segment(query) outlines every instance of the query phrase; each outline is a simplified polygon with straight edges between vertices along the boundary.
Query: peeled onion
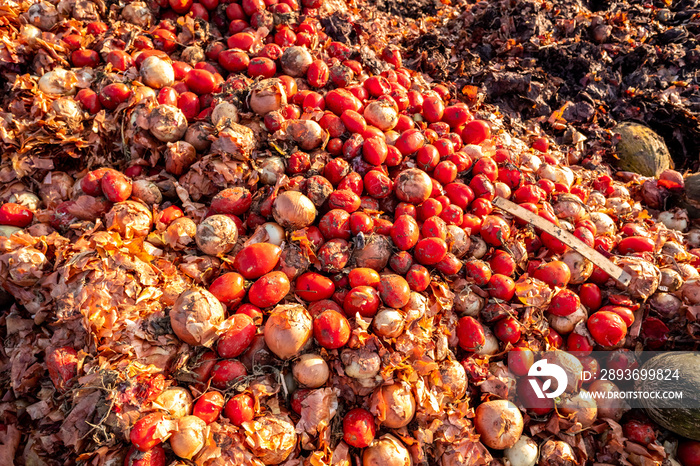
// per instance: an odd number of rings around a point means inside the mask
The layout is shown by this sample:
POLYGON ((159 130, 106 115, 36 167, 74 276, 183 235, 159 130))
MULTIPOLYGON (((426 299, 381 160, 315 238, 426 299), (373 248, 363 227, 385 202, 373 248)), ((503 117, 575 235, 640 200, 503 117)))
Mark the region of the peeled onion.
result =
POLYGON ((274 308, 265 324, 264 332, 265 342, 270 350, 281 359, 288 359, 295 356, 301 351, 312 336, 313 324, 311 316, 303 306, 291 304, 293 305, 281 305, 274 308))
POLYGON ((225 310, 222 304, 208 290, 192 288, 182 292, 175 302, 170 312, 170 320, 172 329, 176 336, 186 343, 194 346, 198 345, 211 346, 218 337, 217 332, 217 326, 225 320, 225 310))
POLYGON ((65 95, 74 94, 78 80, 75 74, 71 71, 60 68, 56 68, 46 73, 39 79, 38 86, 41 91, 48 94, 61 95, 65 95))
POLYGON ((458 258, 464 257, 468 252, 471 245, 471 241, 465 230, 457 225, 447 225, 447 237, 446 241, 450 252, 458 258))
POLYGON ((192 406, 193 400, 189 390, 182 387, 170 387, 163 391, 154 402, 154 407, 165 411, 174 419, 179 419, 189 415, 192 411, 192 406))
POLYGON ((152 88, 157 89, 172 85, 175 79, 174 69, 169 62, 157 56, 148 56, 141 64, 139 72, 143 83, 152 88))
POLYGON ((316 217, 316 209, 313 203, 308 197, 297 191, 285 191, 277 196, 273 204, 273 215, 277 223, 284 228, 300 229, 308 226, 312 224, 316 217))
POLYGON ((523 418, 521 413, 515 404, 507 400, 494 400, 485 402, 479 405, 475 411, 474 424, 476 430, 480 437, 481 442, 488 447, 499 450, 509 448, 514 446, 522 434, 523 430, 523 418))
POLYGON ((533 466, 537 463, 538 455, 538 444, 528 436, 522 435, 513 446, 504 450, 504 457, 510 462, 510 466, 533 466))
POLYGON ((372 326, 376 334, 385 338, 395 338, 402 334, 404 326, 404 321, 405 317, 403 313, 396 309, 388 308, 384 308, 379 310, 372 320, 372 326))
POLYGON ((611 217, 604 213, 600 212, 590 212, 590 220, 594 223, 596 227, 597 235, 603 236, 607 234, 615 234, 616 230, 615 224, 611 217))
POLYGON ((278 180, 285 172, 284 160, 280 157, 276 156, 268 157, 262 160, 260 164, 260 181, 265 184, 270 185, 276 184, 278 180))
POLYGON ((178 423, 178 430, 170 438, 170 444, 174 453, 181 458, 190 459, 196 455, 203 447, 206 439, 205 432, 207 426, 203 420, 196 416, 185 416, 180 419, 178 423))
POLYGON ((294 365, 292 371, 295 379, 302 385, 309 388, 317 388, 323 386, 329 378, 330 373, 328 365, 324 359, 318 354, 307 353, 302 355, 294 365))
POLYGON ((361 380, 374 379, 379 373, 382 364, 380 356, 375 352, 362 349, 358 350, 348 349, 344 349, 340 355, 344 368, 345 374, 349 377, 361 380))
POLYGON ((362 466, 412 466, 413 464, 411 456, 408 450, 400 440, 390 434, 386 434, 378 439, 375 439, 368 447, 364 449, 362 459, 362 466))

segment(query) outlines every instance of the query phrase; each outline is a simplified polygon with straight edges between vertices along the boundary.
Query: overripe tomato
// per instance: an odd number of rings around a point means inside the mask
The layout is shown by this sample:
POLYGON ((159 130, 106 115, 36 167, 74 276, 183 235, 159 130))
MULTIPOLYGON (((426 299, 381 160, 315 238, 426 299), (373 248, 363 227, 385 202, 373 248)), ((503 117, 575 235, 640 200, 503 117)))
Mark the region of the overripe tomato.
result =
POLYGON ((234 395, 226 404, 224 410, 225 416, 230 420, 233 425, 240 426, 245 422, 250 421, 254 418, 255 412, 255 404, 253 398, 249 395, 245 393, 234 395))
POLYGON ((225 400, 223 395, 217 391, 208 391, 198 398, 193 407, 193 415, 197 416, 208 424, 212 423, 218 419, 225 405, 225 400))
POLYGON ((234 272, 230 272, 220 276, 210 285, 209 290, 216 298, 230 310, 235 308, 242 300, 245 296, 246 292, 245 287, 245 280, 241 274, 234 272))
POLYGON ((291 288, 289 280, 285 273, 278 271, 274 271, 266 274, 259 278, 249 289, 248 296, 250 303, 262 309, 276 305, 288 294, 291 288))
POLYGON ((256 279, 272 271, 278 263, 281 252, 281 247, 270 243, 254 243, 241 249, 236 256, 233 262, 233 266, 245 279, 256 279))
POLYGON ((324 276, 314 272, 307 272, 298 277, 295 283, 295 294, 306 301, 311 302, 323 300, 330 298, 335 291, 335 286, 332 280, 324 276))
POLYGON ((351 329, 348 320, 340 313, 331 309, 324 311, 314 319, 313 328, 314 337, 321 346, 328 349, 337 349, 342 347, 349 341, 351 329))
POLYGON ((483 325, 471 316, 463 316, 458 322, 456 328, 456 332, 459 342, 460 347, 465 350, 471 352, 479 350, 485 343, 485 335, 483 325))
POLYGON ((357 448, 364 448, 370 445, 374 439, 376 434, 376 426, 374 416, 367 410, 360 408, 354 408, 347 413, 343 420, 343 440, 348 444, 357 448))
POLYGON ((245 351, 251 343, 255 335, 257 328, 252 318, 248 315, 236 313, 230 319, 230 327, 219 339, 217 343, 217 352, 223 358, 233 358, 237 357, 245 351))
POLYGON ((625 337, 627 333, 627 326, 622 318, 618 314, 607 311, 599 311, 588 317, 587 326, 594 340, 601 346, 614 346, 621 342, 625 337))

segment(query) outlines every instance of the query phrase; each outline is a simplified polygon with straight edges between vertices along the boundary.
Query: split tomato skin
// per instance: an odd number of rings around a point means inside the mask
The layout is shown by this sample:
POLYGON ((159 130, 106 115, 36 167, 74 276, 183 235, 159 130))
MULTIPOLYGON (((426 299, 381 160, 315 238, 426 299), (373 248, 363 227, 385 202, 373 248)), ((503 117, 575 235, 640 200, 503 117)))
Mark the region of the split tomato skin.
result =
POLYGON ((124 460, 124 466, 165 466, 166 456, 164 449, 158 445, 147 451, 143 452, 132 446, 129 450, 124 460))
POLYGON ((34 215, 27 207, 19 204, 8 202, 0 206, 0 225, 8 225, 23 228, 28 226, 32 222, 34 215))
POLYGON ((242 354, 250 345, 257 331, 257 328, 252 318, 245 314, 235 314, 230 318, 231 322, 231 326, 219 339, 217 343, 217 352, 223 358, 235 358, 242 354))
POLYGON ((240 426, 245 422, 250 421, 254 418, 255 412, 254 408, 255 404, 253 399, 249 394, 242 393, 232 397, 226 404, 224 410, 225 416, 230 420, 233 425, 240 426))
POLYGON ((77 374, 78 362, 77 352, 73 347, 64 346, 47 350, 45 358, 46 363, 50 377, 54 385, 59 391, 63 391, 77 374))
POLYGON ((163 441, 158 432, 160 424, 165 420, 165 416, 161 413, 152 413, 144 416, 137 420, 130 432, 130 441, 139 451, 146 452, 156 447, 163 441))

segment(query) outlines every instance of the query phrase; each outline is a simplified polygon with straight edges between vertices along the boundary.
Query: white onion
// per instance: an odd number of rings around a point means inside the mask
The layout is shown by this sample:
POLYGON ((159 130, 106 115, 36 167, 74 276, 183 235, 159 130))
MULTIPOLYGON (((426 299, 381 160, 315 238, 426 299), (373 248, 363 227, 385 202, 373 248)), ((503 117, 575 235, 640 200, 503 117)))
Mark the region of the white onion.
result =
POLYGON ((76 75, 71 71, 60 68, 56 68, 46 73, 39 79, 38 86, 41 91, 48 94, 61 95, 66 95, 73 94, 76 89, 76 85, 78 81, 76 75))
POLYGON ((495 192, 496 196, 499 196, 505 199, 510 199, 512 193, 510 187, 504 183, 502 182, 495 182, 494 185, 495 192))
POLYGON ((193 400, 189 390, 182 387, 170 387, 163 391, 156 399, 153 403, 154 407, 165 411, 174 419, 179 419, 190 414, 191 414, 193 400))
POLYGON ((557 410, 566 416, 573 415, 573 422, 579 422, 585 428, 591 426, 597 417, 597 406, 596 402, 586 390, 581 389, 577 394, 563 394, 557 404, 557 410))
POLYGON ((511 447, 504 450, 504 457, 510 462, 510 466, 533 466, 537 463, 538 457, 538 446, 536 442, 530 438, 524 435, 521 435, 517 442, 511 447))
POLYGON ((227 253, 231 251, 235 245, 238 238, 238 230, 234 221, 228 215, 212 215, 204 220, 198 225, 195 239, 199 249, 206 254, 214 256, 227 253))
POLYGON ((14 234, 15 233, 22 231, 22 229, 21 228, 8 225, 0 225, 0 238, 4 237, 8 237, 8 238, 14 234))
POLYGON ((537 156, 533 154, 525 152, 520 155, 520 167, 524 168, 534 172, 538 170, 542 163, 541 159, 537 156))
POLYGON ((142 61, 139 73, 144 84, 152 88, 157 89, 172 85, 174 82, 175 76, 173 67, 169 62, 157 56, 151 56, 142 61))
POLYGON ((564 335, 571 333, 574 329, 577 323, 587 318, 587 314, 583 306, 579 306, 578 310, 567 316, 557 316, 550 314, 548 318, 550 326, 556 331, 561 334, 564 335))
POLYGON ((278 195, 273 204, 273 215, 277 223, 284 228, 300 229, 308 226, 312 224, 316 217, 316 209, 314 204, 308 197, 297 191, 286 191, 278 195))
POLYGON ((320 146, 323 142, 327 133, 324 131, 318 123, 312 120, 289 120, 284 122, 283 127, 287 135, 303 150, 311 150, 320 146))
POLYGON ((39 207, 41 202, 38 196, 30 192, 27 191, 23 192, 18 192, 13 194, 9 197, 8 202, 19 204, 24 206, 28 208, 33 211, 37 210, 39 207))
POLYGON ((280 62, 282 66, 282 71, 286 74, 293 77, 300 77, 306 74, 309 67, 313 61, 313 58, 309 52, 305 47, 297 46, 291 46, 286 49, 280 58, 280 62))
POLYGON ((34 26, 29 24, 24 24, 26 25, 22 25, 20 32, 21 37, 29 44, 32 45, 36 42, 36 39, 41 37, 42 33, 40 29, 34 26))
POLYGON ((380 423, 389 428, 399 428, 408 425, 414 417, 416 410, 416 403, 410 385, 405 382, 397 382, 390 385, 385 385, 379 388, 373 393, 371 402, 373 406, 377 406, 377 411, 384 413, 384 420, 380 423))
POLYGON ((486 300, 474 291, 470 285, 466 285, 465 287, 455 293, 454 302, 454 309, 462 316, 469 316, 476 317, 483 308, 485 306, 486 300))
POLYGON ((499 341, 494 335, 488 327, 484 327, 485 341, 483 345, 475 352, 475 354, 482 355, 493 355, 499 352, 499 341))
POLYGON ((263 184, 272 185, 276 184, 278 180, 285 172, 284 160, 278 156, 273 156, 263 159, 260 163, 260 180, 263 184))
POLYGON ((571 278, 569 283, 574 284, 580 284, 585 282, 591 275, 594 268, 592 262, 588 260, 579 253, 573 250, 570 250, 563 254, 561 260, 568 266, 571 273, 571 278))
POLYGON ((449 251, 458 258, 463 258, 467 253, 471 245, 471 240, 464 229, 456 225, 447 225, 447 243, 449 247, 449 251))
POLYGON ((700 229, 691 229, 686 235, 686 242, 687 240, 689 246, 693 248, 699 248, 700 246, 700 229))
POLYGON ((349 377, 360 380, 373 379, 378 375, 381 368, 382 362, 380 356, 375 352, 364 349, 355 350, 349 349, 344 349, 341 354, 340 357, 344 367, 345 374, 349 377))
POLYGON ((299 384, 309 388, 318 388, 324 385, 328 379, 330 374, 328 365, 320 355, 311 353, 307 353, 302 355, 294 365, 292 371, 294 377, 299 384))
POLYGON ((228 126, 229 122, 238 123, 239 119, 238 111, 237 107, 233 104, 229 102, 222 102, 215 107, 212 112, 211 117, 212 124, 218 127, 228 126))
POLYGON ((461 149, 461 151, 469 156, 474 161, 478 160, 483 157, 482 147, 478 145, 472 144, 468 144, 461 149))
POLYGON ((555 183, 560 183, 569 187, 573 184, 574 178, 573 172, 567 167, 550 165, 545 163, 539 166, 536 173, 538 177, 549 180, 555 183))
POLYGON ((602 236, 608 234, 615 234, 616 230, 615 224, 611 217, 604 213, 600 212, 590 212, 590 220, 596 225, 597 235, 602 236))
POLYGON ((192 288, 180 293, 169 314, 171 326, 175 335, 183 341, 193 346, 199 345, 211 346, 218 337, 217 333, 217 327, 225 318, 225 311, 223 306, 214 295, 203 289, 192 288))
POLYGON ((284 228, 283 228, 278 224, 274 222, 268 222, 262 225, 262 227, 267 234, 268 238, 266 242, 279 246, 281 246, 284 241, 286 237, 284 228))
POLYGON ((683 232, 688 228, 689 222, 688 216, 686 211, 682 210, 678 210, 674 211, 664 211, 658 214, 658 220, 662 222, 666 227, 673 230, 677 230, 683 232))
POLYGON ((156 96, 155 92, 151 87, 145 86, 134 86, 134 98, 137 102, 141 102, 147 100, 155 100, 156 96))
POLYGON ((403 313, 397 309, 387 308, 381 308, 373 318, 372 325, 376 334, 386 338, 396 338, 402 333, 404 326, 404 321, 405 317, 403 313))

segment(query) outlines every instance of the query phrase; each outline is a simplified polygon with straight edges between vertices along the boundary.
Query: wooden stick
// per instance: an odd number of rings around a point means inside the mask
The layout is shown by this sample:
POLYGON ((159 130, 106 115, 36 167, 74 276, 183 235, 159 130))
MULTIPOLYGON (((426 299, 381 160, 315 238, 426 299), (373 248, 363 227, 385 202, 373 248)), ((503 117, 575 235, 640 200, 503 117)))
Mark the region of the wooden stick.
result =
POLYGON ((553 236, 579 253, 608 274, 610 276, 627 287, 631 280, 631 276, 604 256, 590 247, 574 236, 551 222, 516 204, 501 197, 496 197, 493 203, 493 205, 527 222, 553 236))

